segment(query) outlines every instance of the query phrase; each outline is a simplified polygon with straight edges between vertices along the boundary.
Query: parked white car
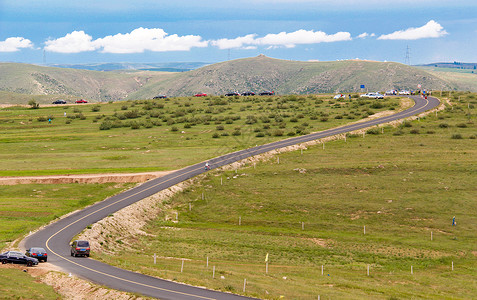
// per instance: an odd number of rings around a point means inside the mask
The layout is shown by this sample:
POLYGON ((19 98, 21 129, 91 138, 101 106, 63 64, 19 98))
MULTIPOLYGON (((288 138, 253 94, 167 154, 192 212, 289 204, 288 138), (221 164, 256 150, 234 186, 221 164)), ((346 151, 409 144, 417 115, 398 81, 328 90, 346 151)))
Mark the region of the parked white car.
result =
POLYGON ((347 97, 343 94, 338 94, 336 95, 332 98, 337 99, 345 98, 347 97))
POLYGON ((410 91, 406 90, 401 90, 399 93, 399 95, 410 95, 411 94, 410 91))
POLYGON ((376 99, 383 99, 384 97, 383 95, 377 92, 371 92, 369 93, 368 93, 360 95, 360 97, 376 99))

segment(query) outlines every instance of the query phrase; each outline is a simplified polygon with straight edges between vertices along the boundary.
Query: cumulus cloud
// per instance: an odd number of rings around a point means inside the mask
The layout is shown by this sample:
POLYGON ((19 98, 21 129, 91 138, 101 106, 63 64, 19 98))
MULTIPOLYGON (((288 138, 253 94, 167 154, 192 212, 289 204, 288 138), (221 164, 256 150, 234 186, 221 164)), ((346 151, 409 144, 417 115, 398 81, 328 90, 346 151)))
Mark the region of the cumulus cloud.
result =
POLYGON ((373 33, 369 34, 366 32, 363 33, 357 36, 357 38, 364 39, 368 37, 375 37, 375 34, 373 33))
POLYGON ((83 31, 74 31, 65 36, 57 39, 45 41, 45 45, 46 45, 44 49, 51 52, 64 53, 77 53, 96 50, 97 48, 92 41, 92 36, 88 35, 83 31))
POLYGON ((120 33, 113 36, 107 36, 103 38, 95 40, 94 44, 101 48, 103 53, 141 53, 147 50, 155 52, 182 51, 187 51, 194 47, 208 47, 208 41, 202 41, 202 37, 194 35, 178 36, 177 34, 169 35, 162 29, 156 28, 151 29, 145 28, 137 28, 130 33, 122 34, 120 33))
POLYGON ((322 31, 304 30, 299 30, 297 31, 288 33, 286 32, 281 32, 277 34, 268 34, 263 37, 256 38, 256 34, 251 34, 233 39, 223 39, 212 41, 211 44, 218 47, 220 49, 230 49, 234 48, 249 49, 254 49, 258 46, 268 46, 267 49, 272 49, 281 47, 292 48, 300 44, 313 44, 327 42, 347 41, 352 39, 350 33, 346 32, 340 32, 329 35, 322 31))
POLYGON ((383 40, 415 40, 427 38, 436 38, 444 36, 448 34, 441 25, 433 20, 428 22, 428 23, 421 27, 415 28, 409 28, 405 30, 396 31, 390 34, 381 35, 378 39, 383 40))
POLYGON ((325 42, 329 42, 346 41, 351 40, 351 35, 347 32, 340 32, 330 35, 327 34, 321 31, 315 31, 299 30, 292 33, 281 32, 277 34, 267 34, 265 37, 256 39, 255 42, 256 44, 260 45, 283 46, 288 48, 292 48, 299 44, 313 44, 325 42))
POLYGON ((16 52, 23 48, 31 48, 33 47, 33 43, 28 39, 26 39, 22 37, 10 37, 3 41, 0 41, 0 52, 16 52))
POLYGON ((210 43, 214 46, 217 46, 218 48, 223 50, 226 49, 240 48, 244 49, 254 49, 257 47, 251 46, 244 46, 254 44, 256 34, 250 34, 245 36, 234 38, 236 39, 226 39, 226 38, 213 41, 210 43))
POLYGON ((174 51, 187 51, 194 47, 205 47, 209 44, 199 36, 194 35, 178 36, 177 34, 169 35, 162 29, 156 28, 149 29, 140 27, 126 34, 120 33, 93 40, 91 36, 82 31, 75 31, 55 40, 50 40, 46 42, 45 50, 53 52, 64 53, 75 53, 99 50, 104 53, 119 53, 117 54, 141 53, 145 51, 161 52, 174 51))

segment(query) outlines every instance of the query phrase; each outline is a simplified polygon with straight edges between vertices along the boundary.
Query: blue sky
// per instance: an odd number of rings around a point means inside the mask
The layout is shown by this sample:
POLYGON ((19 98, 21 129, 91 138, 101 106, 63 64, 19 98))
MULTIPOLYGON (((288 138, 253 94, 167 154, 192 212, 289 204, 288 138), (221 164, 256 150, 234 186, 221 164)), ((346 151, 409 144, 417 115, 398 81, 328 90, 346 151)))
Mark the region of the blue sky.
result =
POLYGON ((171 1, 153 0, 91 0, 75 1, 53 0, 0 0, 0 61, 42 63, 45 55, 47 63, 143 62, 185 62, 189 61, 216 62, 264 54, 275 58, 305 61, 309 60, 330 61, 355 58, 372 60, 404 62, 408 45, 412 64, 439 62, 477 62, 477 1, 473 0, 306 0, 204 0, 200 1, 178 0, 171 1))

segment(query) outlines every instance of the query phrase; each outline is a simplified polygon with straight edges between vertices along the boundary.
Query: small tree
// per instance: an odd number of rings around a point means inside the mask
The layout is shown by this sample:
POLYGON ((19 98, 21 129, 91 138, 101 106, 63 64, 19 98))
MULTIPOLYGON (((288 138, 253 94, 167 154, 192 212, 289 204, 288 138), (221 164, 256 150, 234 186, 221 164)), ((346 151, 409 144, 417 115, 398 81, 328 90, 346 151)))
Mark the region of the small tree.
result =
POLYGON ((31 99, 28 103, 29 106, 33 109, 38 109, 39 107, 39 103, 38 103, 33 99, 31 99))

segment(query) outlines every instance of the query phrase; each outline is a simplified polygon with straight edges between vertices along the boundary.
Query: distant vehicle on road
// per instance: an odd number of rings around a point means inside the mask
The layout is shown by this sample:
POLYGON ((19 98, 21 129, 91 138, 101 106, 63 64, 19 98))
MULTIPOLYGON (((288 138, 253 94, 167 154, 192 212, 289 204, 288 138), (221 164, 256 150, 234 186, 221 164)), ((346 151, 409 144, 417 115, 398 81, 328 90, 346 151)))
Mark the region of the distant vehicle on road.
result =
POLYGON ((347 97, 343 94, 338 94, 336 95, 332 98, 337 99, 345 98, 347 97))
POLYGON ((39 260, 37 261, 42 261, 47 262, 47 253, 44 248, 34 247, 31 248, 26 250, 26 251, 25 255, 29 257, 33 257, 37 259, 39 260))
POLYGON ((236 92, 229 92, 231 93, 226 93, 225 96, 240 96, 240 93, 236 92))
POLYGON ((264 91, 258 94, 262 96, 266 95, 270 95, 268 96, 274 95, 274 91, 264 91))
POLYGON ((17 264, 25 264, 28 266, 38 265, 38 259, 32 257, 28 257, 22 253, 21 252, 11 251, 7 251, 7 252, 0 254, 0 261, 4 264, 10 263, 17 264))
POLYGON ((80 256, 84 256, 89 257, 90 253, 90 245, 88 241, 82 240, 75 240, 71 245, 71 256, 75 256, 73 257, 80 256))
POLYGON ((53 101, 52 104, 66 104, 68 103, 64 100, 60 99, 53 101))
POLYGON ((251 91, 246 91, 248 92, 244 92, 240 95, 245 96, 254 96, 255 94, 255 93, 251 91))
POLYGON ((385 97, 381 94, 376 92, 377 93, 373 92, 369 92, 371 93, 368 93, 360 95, 360 97, 365 98, 379 99, 383 99, 385 97))
POLYGON ((83 99, 79 99, 81 100, 76 100, 75 103, 87 103, 89 102, 83 99))
POLYGON ((160 94, 162 95, 158 95, 154 97, 152 98, 154 99, 165 99, 168 97, 165 95, 160 94))
POLYGON ((399 93, 399 95, 409 95, 412 93, 410 91, 406 90, 401 90, 399 93))
POLYGON ((197 93, 199 94, 195 94, 194 97, 204 97, 208 95, 205 93, 197 93))
POLYGON ((396 95, 399 93, 395 90, 389 90, 385 92, 385 95, 396 95))

